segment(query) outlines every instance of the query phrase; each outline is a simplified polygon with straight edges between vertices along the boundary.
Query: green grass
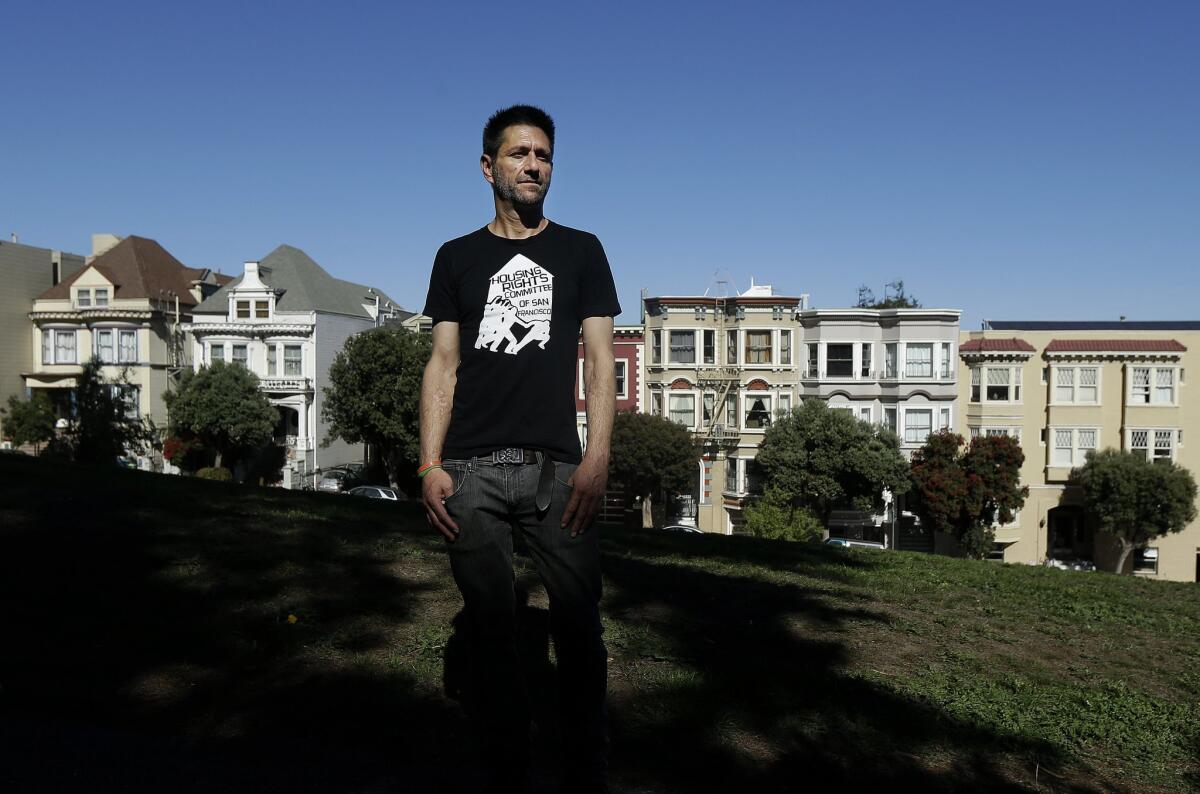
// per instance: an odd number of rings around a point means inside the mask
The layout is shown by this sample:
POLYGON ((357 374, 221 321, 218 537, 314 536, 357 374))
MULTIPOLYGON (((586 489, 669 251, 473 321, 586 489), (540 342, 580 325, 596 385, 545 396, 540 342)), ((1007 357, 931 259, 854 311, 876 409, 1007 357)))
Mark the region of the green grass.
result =
MULTIPOLYGON (((0 741, 11 755, 0 764, 0 790, 78 790, 78 780, 102 781, 87 790, 188 790, 281 791, 455 790, 473 780, 469 655, 443 545, 414 506, 236 486, 116 470, 92 470, 3 455, 0 459, 0 741)), ((609 649, 615 791, 627 792, 855 790, 894 786, 939 790, 1155 791, 1200 789, 1200 587, 909 554, 827 548, 744 538, 681 536, 603 527, 606 639, 609 649)), ((546 600, 528 556, 517 555, 517 584, 524 596, 521 643, 536 721, 536 755, 543 782, 562 737, 556 722, 546 600)))

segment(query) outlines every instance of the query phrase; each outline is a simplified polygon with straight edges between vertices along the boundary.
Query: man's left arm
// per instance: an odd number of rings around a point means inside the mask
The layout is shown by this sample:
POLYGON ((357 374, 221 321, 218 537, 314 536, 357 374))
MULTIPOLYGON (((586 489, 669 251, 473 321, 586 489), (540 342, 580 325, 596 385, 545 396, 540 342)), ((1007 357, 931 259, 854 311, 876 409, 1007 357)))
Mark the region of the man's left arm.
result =
POLYGON ((573 492, 563 514, 561 527, 570 527, 573 537, 587 530, 600 510, 606 489, 610 454, 610 445, 615 409, 615 375, 613 345, 613 318, 608 316, 587 317, 581 322, 584 345, 584 383, 587 421, 587 444, 581 462, 572 476, 573 492))

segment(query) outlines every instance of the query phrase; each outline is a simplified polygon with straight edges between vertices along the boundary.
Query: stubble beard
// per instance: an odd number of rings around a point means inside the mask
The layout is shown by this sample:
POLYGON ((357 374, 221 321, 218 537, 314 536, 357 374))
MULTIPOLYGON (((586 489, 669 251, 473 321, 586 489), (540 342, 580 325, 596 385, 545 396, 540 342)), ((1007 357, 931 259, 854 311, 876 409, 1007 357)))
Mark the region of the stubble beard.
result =
POLYGON ((516 182, 510 180, 499 173, 495 173, 493 185, 495 194, 513 205, 526 208, 541 205, 544 200, 548 186, 539 182, 537 194, 532 196, 528 193, 523 193, 516 182))

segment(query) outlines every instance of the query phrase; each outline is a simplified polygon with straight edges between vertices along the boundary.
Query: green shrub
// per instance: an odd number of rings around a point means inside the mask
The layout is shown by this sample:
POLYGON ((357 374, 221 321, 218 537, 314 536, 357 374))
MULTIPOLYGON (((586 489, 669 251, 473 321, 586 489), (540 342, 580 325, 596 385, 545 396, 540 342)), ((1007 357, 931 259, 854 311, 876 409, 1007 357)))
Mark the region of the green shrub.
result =
POLYGON ((234 479, 232 473, 229 469, 222 467, 205 467, 200 469, 196 472, 195 476, 202 479, 226 482, 230 482, 234 479))
POLYGON ((800 541, 819 539, 823 536, 823 528, 819 519, 808 510, 802 507, 795 507, 781 490, 769 487, 763 497, 746 508, 746 531, 750 534, 761 538, 800 541))

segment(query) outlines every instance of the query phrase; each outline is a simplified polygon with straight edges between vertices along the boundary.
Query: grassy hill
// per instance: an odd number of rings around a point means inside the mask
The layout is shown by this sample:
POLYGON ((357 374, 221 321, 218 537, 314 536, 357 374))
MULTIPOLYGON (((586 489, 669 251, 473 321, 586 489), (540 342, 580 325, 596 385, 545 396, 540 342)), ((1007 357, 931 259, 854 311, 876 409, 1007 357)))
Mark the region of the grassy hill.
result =
MULTIPOLYGON (((478 782, 469 723, 469 663, 445 551, 415 506, 220 484, 120 470, 95 470, 0 455, 0 791, 28 791, 458 791, 478 782)), ((606 633, 610 653, 614 791, 627 792, 858 790, 890 785, 938 790, 1154 791, 1200 789, 1200 587, 900 553, 836 549, 735 537, 677 536, 603 527, 606 633)), ((518 557, 518 586, 525 595, 522 648, 534 692, 540 781, 548 787, 560 732, 555 724, 546 599, 527 556, 518 557)))

